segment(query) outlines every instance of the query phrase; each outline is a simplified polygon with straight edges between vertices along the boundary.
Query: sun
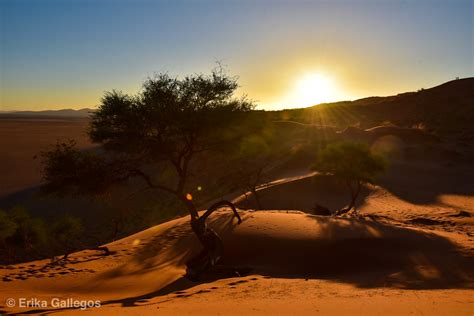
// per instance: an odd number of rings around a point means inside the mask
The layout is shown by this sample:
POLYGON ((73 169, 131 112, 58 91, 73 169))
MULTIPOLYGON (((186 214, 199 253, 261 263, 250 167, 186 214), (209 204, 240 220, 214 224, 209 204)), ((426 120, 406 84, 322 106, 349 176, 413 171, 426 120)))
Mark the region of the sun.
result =
POLYGON ((293 89, 287 101, 293 107, 305 107, 327 102, 337 101, 340 95, 333 79, 327 75, 320 73, 310 73, 303 76, 297 80, 293 89))

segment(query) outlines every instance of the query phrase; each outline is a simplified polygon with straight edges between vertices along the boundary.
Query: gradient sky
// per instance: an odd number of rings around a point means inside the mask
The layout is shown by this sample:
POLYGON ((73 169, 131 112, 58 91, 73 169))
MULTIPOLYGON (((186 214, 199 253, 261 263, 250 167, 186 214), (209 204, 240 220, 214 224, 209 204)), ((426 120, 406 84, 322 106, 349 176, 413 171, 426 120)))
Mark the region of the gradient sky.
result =
POLYGON ((274 109, 307 105, 290 98, 299 80, 307 75, 318 74, 330 78, 337 88, 330 100, 352 99, 374 95, 387 95, 430 87, 460 77, 473 77, 473 1, 436 1, 354 0, 336 1, 174 1, 68 0, 56 1, 0 0, 0 111, 95 107, 105 91, 115 89, 131 93, 138 91, 143 80, 157 72, 166 72, 178 76, 197 72, 208 73, 219 59, 231 74, 239 76, 240 91, 258 102, 260 108, 274 109))

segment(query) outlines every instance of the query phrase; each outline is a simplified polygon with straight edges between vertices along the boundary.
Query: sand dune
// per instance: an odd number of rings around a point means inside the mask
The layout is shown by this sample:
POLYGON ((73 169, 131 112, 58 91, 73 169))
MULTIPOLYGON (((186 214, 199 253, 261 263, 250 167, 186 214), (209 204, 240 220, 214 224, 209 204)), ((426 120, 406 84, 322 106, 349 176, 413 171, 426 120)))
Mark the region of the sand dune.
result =
MULTIPOLYGON (((444 311, 468 312, 472 305, 468 302, 473 286, 473 261, 468 249, 453 240, 425 230, 390 226, 369 218, 335 218, 310 215, 297 211, 242 211, 243 223, 237 226, 229 210, 221 209, 211 218, 211 225, 221 233, 226 246, 225 263, 253 267, 251 275, 243 278, 220 279, 215 275, 200 283, 194 283, 182 277, 186 260, 201 247, 189 228, 187 217, 180 218, 107 245, 115 254, 107 257, 88 251, 76 253, 62 265, 50 266, 46 260, 3 268, 1 274, 5 284, 0 291, 2 299, 7 295, 18 299, 26 294, 47 299, 57 296, 101 300, 103 305, 98 309, 88 309, 89 313, 116 313, 120 307, 135 307, 128 309, 120 309, 120 313, 155 313, 160 310, 165 314, 174 312, 207 314, 214 310, 225 314, 238 314, 235 309, 248 299, 253 303, 242 309, 263 315, 274 307, 272 302, 277 301, 281 307, 284 299, 286 312, 310 312, 316 309, 329 313, 333 310, 352 312, 361 306, 355 297, 373 295, 381 304, 363 310, 374 313, 381 312, 392 300, 402 300, 407 311, 423 305, 440 314, 444 311), (335 300, 322 302, 318 295, 329 296, 333 298, 346 296, 353 309, 337 306, 335 300), (420 295, 422 300, 410 307, 411 295, 400 296, 400 291, 420 295), (437 300, 445 301, 448 296, 449 306, 433 308, 437 300), (297 307, 291 302, 295 299, 302 304, 297 307), (219 300, 219 309, 215 304, 219 300)), ((24 309, 8 309, 8 311, 24 311, 24 309)), ((75 310, 61 310, 73 314, 75 310)))
POLYGON ((53 298, 101 301, 101 307, 86 309, 89 314, 235 315, 302 314, 377 315, 381 313, 391 315, 419 314, 438 315, 471 315, 474 310, 473 292, 474 284, 474 199, 471 185, 472 173, 468 165, 447 169, 440 165, 410 163, 400 164, 376 185, 365 186, 358 204, 361 217, 324 217, 310 214, 315 202, 335 210, 349 201, 346 190, 334 178, 313 173, 291 175, 262 186, 260 192, 266 210, 254 211, 252 196, 236 198, 243 221, 239 226, 228 209, 220 209, 211 216, 210 225, 222 236, 225 246, 224 264, 253 268, 248 276, 237 278, 226 275, 210 274, 200 282, 192 282, 183 277, 187 260, 200 250, 200 245, 191 231, 187 217, 179 218, 106 245, 114 253, 109 257, 89 250, 75 253, 66 261, 53 265, 47 260, 2 267, 0 274, 3 282, 0 291, 1 313, 21 312, 36 313, 40 312, 77 315, 78 310, 51 307, 9 308, 4 303, 7 298, 35 297, 49 301, 53 298))

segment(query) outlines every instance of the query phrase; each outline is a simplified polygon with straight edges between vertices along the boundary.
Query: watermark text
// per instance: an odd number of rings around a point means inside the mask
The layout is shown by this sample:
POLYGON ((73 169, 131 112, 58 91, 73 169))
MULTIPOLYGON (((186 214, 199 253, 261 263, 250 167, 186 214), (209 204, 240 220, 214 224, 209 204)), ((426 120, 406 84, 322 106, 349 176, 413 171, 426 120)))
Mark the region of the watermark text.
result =
POLYGON ((97 308, 101 307, 101 300, 83 300, 71 298, 59 298, 54 298, 47 299, 31 298, 16 298, 18 299, 10 298, 6 299, 5 303, 7 307, 14 308, 12 307, 25 308, 50 308, 73 309, 77 309, 84 310, 90 308, 97 308))

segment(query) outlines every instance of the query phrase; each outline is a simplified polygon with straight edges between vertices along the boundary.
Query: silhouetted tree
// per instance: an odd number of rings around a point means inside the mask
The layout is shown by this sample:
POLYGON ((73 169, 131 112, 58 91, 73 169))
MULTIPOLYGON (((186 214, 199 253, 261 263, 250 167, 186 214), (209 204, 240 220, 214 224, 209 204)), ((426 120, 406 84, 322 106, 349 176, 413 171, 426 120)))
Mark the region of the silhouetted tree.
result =
POLYGON ((316 162, 313 167, 314 170, 324 173, 331 174, 345 182, 349 189, 351 194, 351 199, 350 204, 345 208, 340 210, 335 214, 340 215, 348 212, 354 207, 361 188, 361 183, 373 183, 376 176, 385 170, 385 161, 382 156, 372 153, 367 145, 362 143, 340 142, 329 145, 320 152, 316 162))
MULTIPOLYGON (((196 155, 206 151, 219 149, 229 145, 239 134, 239 126, 234 125, 243 114, 254 108, 254 104, 245 98, 235 98, 234 93, 238 86, 235 78, 227 76, 220 68, 208 76, 200 75, 187 76, 183 79, 173 78, 166 74, 161 74, 146 81, 141 92, 133 96, 114 91, 105 94, 97 111, 93 113, 89 132, 90 140, 101 145, 101 151, 78 151, 73 142, 58 144, 52 149, 43 153, 43 171, 46 191, 87 194, 104 192, 113 185, 134 178, 140 178, 149 189, 161 190, 174 196, 185 205, 191 217, 191 226, 205 248, 211 252, 209 240, 214 238, 213 244, 220 241, 216 234, 208 229, 204 222, 208 215, 202 221, 193 202, 191 193, 187 191, 186 185, 190 176, 190 166, 196 155), (172 168, 175 173, 175 181, 160 179, 152 169, 157 167, 172 168)), ((210 208, 214 211, 218 206, 231 205, 226 201, 222 201, 210 208)))
POLYGON ((258 187, 268 180, 268 173, 275 165, 278 154, 274 146, 272 146, 271 141, 267 135, 263 135, 264 133, 252 135, 243 139, 237 148, 234 159, 232 163, 233 166, 230 178, 233 180, 231 181, 240 188, 244 190, 244 194, 250 193, 255 200, 256 204, 259 209, 263 208, 258 190, 258 187))

